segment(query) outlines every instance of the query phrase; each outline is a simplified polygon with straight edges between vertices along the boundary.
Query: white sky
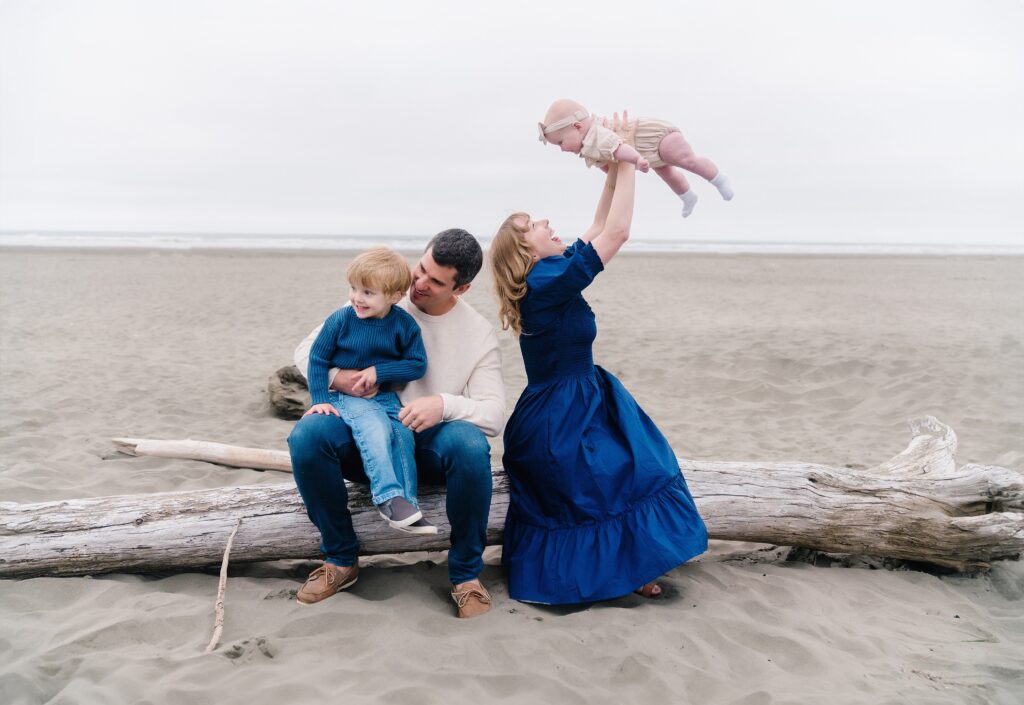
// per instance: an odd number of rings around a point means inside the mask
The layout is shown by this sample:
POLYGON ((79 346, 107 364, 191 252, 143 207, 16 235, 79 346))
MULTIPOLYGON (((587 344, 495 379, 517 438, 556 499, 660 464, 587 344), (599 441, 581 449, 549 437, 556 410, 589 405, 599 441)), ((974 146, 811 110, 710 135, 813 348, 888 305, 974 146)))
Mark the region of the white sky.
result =
POLYGON ((681 220, 678 200, 653 173, 639 176, 635 237, 652 239, 981 244, 1024 244, 1024 2, 777 1, 707 2, 429 2, 197 1, 0 0, 0 230, 134 231, 305 234, 427 234, 456 225, 488 238, 506 214, 519 209, 550 219, 564 239, 587 226, 603 176, 577 159, 537 142, 535 124, 554 97, 573 97, 597 113, 621 109, 674 121, 698 151, 710 157, 731 177, 738 196, 729 204, 697 176, 691 180, 701 198, 693 217, 681 220))

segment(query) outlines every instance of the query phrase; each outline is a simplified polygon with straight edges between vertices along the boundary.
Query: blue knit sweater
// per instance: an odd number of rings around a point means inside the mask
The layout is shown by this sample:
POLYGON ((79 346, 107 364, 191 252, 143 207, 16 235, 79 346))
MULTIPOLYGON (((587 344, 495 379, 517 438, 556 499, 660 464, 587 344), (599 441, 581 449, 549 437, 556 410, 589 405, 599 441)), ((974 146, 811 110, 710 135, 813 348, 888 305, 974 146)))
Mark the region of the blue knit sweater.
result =
POLYGON ((383 386, 393 383, 404 383, 421 377, 426 373, 427 361, 419 326, 409 313, 396 306, 383 318, 360 319, 351 306, 345 306, 327 318, 310 351, 308 366, 308 382, 313 404, 328 403, 328 372, 330 368, 361 370, 372 366, 376 368, 377 383, 383 386))

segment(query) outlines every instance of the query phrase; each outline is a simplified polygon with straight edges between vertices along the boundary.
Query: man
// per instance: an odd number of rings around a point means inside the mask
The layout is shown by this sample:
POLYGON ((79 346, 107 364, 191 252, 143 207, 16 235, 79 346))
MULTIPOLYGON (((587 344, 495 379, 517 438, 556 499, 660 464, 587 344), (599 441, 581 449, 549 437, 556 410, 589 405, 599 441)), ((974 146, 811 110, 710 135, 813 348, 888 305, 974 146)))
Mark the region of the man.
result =
MULTIPOLYGON (((505 415, 505 395, 497 337, 490 323, 459 298, 468 291, 482 264, 482 251, 476 239, 463 229, 448 229, 434 236, 413 271, 413 283, 406 297, 396 304, 411 314, 420 326, 428 363, 427 373, 399 393, 403 406, 398 419, 414 432, 419 483, 447 485, 446 513, 451 527, 449 575, 459 617, 473 617, 490 610, 490 596, 479 580, 492 490, 489 447, 485 437, 499 434, 505 415)), ((299 603, 316 603, 354 584, 358 577, 358 543, 353 529, 344 478, 366 483, 351 432, 339 416, 314 414, 299 419, 288 440, 294 476, 311 521, 320 529, 325 564, 312 572, 298 593, 299 603)), ((356 396, 368 396, 378 391, 375 387, 356 395, 351 379, 357 370, 331 370, 331 389, 356 396)), ((295 352, 295 364, 305 375, 310 348, 320 328, 312 332, 295 352)))

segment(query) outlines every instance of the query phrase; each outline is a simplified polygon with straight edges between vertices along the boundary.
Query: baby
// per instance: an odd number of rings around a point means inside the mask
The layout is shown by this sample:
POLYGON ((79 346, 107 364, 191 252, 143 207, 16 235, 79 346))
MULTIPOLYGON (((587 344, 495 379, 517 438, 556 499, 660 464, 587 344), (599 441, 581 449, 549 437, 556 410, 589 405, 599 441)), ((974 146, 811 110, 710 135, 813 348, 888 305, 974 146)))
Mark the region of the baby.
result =
POLYGON ((393 387, 422 377, 426 373, 427 360, 419 326, 409 313, 395 306, 412 284, 411 271, 403 257, 389 248, 378 247, 359 254, 345 272, 350 286, 349 299, 351 304, 336 311, 327 318, 310 351, 308 366, 308 382, 313 405, 307 412, 339 416, 348 426, 359 450, 370 486, 372 500, 381 515, 394 529, 416 534, 437 534, 437 528, 422 517, 416 498, 415 442, 410 431, 398 419, 401 404, 393 387), (359 370, 352 380, 357 394, 379 384, 380 390, 369 399, 330 390, 329 372, 331 368, 359 370))
POLYGON ((697 198, 679 167, 702 177, 716 187, 724 200, 729 201, 734 195, 728 180, 711 160, 696 155, 676 126, 661 119, 638 117, 635 138, 635 148, 623 142, 617 134, 603 125, 600 117, 589 113, 581 104, 569 99, 560 99, 552 104, 546 114, 544 122, 539 123, 540 141, 560 147, 562 151, 572 152, 584 158, 588 167, 598 164, 607 171, 607 163, 623 161, 634 163, 639 171, 646 172, 651 167, 683 201, 682 217, 688 217, 696 206, 697 198))

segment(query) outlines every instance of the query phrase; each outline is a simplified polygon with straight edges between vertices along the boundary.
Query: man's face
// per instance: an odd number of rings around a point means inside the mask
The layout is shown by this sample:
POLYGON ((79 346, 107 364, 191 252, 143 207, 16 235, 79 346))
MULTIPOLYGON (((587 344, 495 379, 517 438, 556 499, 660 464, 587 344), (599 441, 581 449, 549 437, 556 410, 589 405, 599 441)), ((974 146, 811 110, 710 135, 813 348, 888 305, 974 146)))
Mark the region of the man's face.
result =
POLYGON ((460 295, 470 288, 468 283, 456 288, 455 283, 457 272, 454 267, 442 266, 436 263, 432 256, 432 250, 428 249, 413 269, 413 282, 409 292, 410 301, 424 312, 429 314, 446 311, 452 304, 453 297, 460 295))

